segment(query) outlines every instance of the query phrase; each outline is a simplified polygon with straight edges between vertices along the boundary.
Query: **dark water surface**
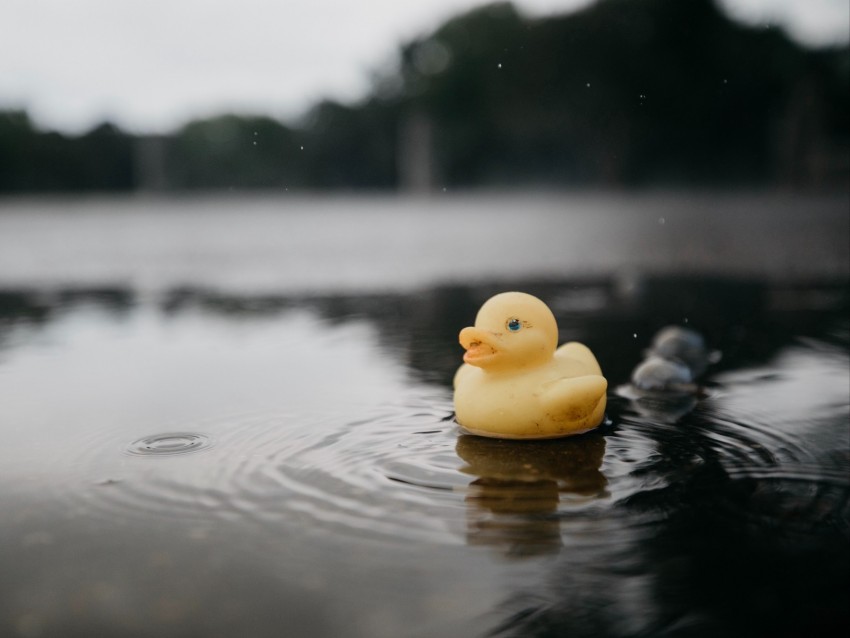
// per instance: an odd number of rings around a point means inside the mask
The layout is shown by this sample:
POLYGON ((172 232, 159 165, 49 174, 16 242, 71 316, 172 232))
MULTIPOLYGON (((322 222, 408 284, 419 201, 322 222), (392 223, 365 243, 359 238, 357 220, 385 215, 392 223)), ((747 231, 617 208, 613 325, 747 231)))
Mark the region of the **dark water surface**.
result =
MULTIPOLYGON (((508 284, 545 298, 559 319, 562 340, 582 340, 595 351, 610 383, 608 421, 597 432, 556 442, 505 442, 462 435, 452 420, 450 379, 461 358, 456 335, 487 297, 507 287, 505 274, 469 283, 412 282, 382 291, 289 286, 212 285, 158 276, 156 286, 102 282, 108 260, 102 256, 62 279, 43 265, 43 281, 7 274, 0 304, 0 636, 757 636, 842 635, 850 625, 850 298, 847 278, 828 272, 793 278, 701 272, 626 273, 614 268, 578 278, 517 272, 508 284), (723 357, 706 372, 702 397, 667 400, 638 397, 624 388, 655 331, 670 323, 697 328, 723 357)), ((323 243, 302 250, 321 262, 323 243)), ((232 260, 244 259, 237 241, 232 260)))

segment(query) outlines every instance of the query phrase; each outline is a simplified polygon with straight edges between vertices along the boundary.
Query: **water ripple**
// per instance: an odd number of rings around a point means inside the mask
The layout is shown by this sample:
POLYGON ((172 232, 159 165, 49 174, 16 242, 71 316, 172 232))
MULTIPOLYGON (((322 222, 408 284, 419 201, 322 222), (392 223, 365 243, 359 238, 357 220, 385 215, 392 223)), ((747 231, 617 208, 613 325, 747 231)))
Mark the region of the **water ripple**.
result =
POLYGON ((131 443, 126 450, 128 454, 143 456, 156 456, 182 454, 198 451, 211 446, 213 442, 210 438, 202 434, 182 432, 178 433, 166 433, 147 436, 131 443))
POLYGON ((768 519, 760 511, 797 520, 837 520, 848 525, 848 459, 812 443, 806 433, 830 427, 838 412, 833 409, 830 423, 782 427, 753 391, 753 384, 789 384, 785 369, 769 380, 752 373, 747 384, 718 384, 716 393, 700 400, 686 415, 673 419, 655 418, 624 395, 609 397, 609 422, 594 433, 555 441, 511 442, 461 435, 451 419, 450 395, 444 389, 414 388, 393 404, 338 406, 318 414, 260 411, 171 426, 171 433, 144 437, 122 447, 126 454, 116 455, 113 437, 91 443, 80 463, 98 468, 87 489, 70 496, 82 513, 113 518, 181 517, 192 522, 199 534, 222 520, 318 534, 392 542, 487 545, 514 556, 558 552, 565 546, 595 548, 603 554, 641 538, 651 538, 670 513, 704 497, 719 519, 756 524, 768 519), (143 456, 162 456, 163 463, 148 463, 143 456))
POLYGON ((457 543, 463 539, 463 501, 455 492, 464 492, 469 480, 457 470, 463 464, 454 452, 457 435, 456 424, 443 420, 450 411, 445 395, 431 395, 405 405, 392 405, 370 411, 370 417, 352 419, 344 414, 306 417, 274 412, 244 414, 192 424, 195 433, 181 432, 143 437, 128 445, 124 463, 103 463, 108 446, 88 450, 89 463, 101 467, 97 479, 76 498, 84 511, 106 517, 174 517, 211 522, 217 519, 255 521, 263 524, 294 525, 327 533, 457 543), (132 459, 148 456, 169 456, 168 465, 141 465, 132 459), (205 447, 204 455, 185 454, 205 447))

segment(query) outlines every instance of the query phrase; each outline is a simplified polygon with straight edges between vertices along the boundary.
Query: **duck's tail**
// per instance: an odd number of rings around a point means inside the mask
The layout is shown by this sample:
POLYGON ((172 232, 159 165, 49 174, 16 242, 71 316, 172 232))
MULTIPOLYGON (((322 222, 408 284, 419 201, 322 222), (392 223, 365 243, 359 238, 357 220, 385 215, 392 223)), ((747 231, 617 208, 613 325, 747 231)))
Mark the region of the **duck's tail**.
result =
POLYGON ((587 370, 587 374, 602 375, 601 369, 595 357, 589 348, 583 344, 578 342, 568 342, 559 347, 556 352, 556 356, 570 359, 580 362, 587 370))

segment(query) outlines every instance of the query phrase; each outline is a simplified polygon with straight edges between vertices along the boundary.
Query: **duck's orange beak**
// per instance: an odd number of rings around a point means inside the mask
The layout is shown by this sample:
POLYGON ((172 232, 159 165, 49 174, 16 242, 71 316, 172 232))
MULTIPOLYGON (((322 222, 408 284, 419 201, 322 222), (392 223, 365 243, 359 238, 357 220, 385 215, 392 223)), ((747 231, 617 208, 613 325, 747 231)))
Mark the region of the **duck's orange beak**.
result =
POLYGON ((493 333, 473 327, 466 327, 459 333, 459 341, 466 351, 463 356, 464 362, 473 365, 480 366, 486 361, 498 355, 499 351, 495 344, 496 338, 493 333))

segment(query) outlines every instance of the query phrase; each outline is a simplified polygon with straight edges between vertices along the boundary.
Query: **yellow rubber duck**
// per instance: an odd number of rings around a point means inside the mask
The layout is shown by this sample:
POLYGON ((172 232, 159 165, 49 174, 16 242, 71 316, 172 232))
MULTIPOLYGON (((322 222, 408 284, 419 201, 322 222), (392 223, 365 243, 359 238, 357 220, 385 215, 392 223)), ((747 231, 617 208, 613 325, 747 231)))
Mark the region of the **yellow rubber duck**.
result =
POLYGON ((517 439, 538 439, 564 437, 595 429, 604 419, 607 383, 594 356, 586 346, 573 341, 557 348, 558 330, 555 318, 545 303, 531 295, 518 292, 505 292, 492 297, 479 310, 473 327, 463 328, 458 339, 465 350, 464 363, 454 377, 454 404, 457 422, 470 433, 482 436, 517 439))

